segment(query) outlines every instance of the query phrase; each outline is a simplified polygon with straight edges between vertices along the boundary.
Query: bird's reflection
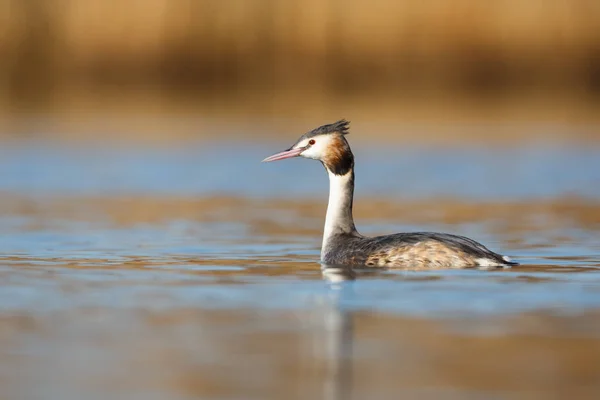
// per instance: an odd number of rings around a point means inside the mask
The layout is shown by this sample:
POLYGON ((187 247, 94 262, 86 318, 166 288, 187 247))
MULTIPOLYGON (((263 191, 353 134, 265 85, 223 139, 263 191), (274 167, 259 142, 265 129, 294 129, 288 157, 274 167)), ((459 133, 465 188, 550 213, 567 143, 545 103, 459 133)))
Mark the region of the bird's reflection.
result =
POLYGON ((322 267, 322 273, 325 280, 329 282, 334 284, 346 281, 356 280, 356 273, 354 269, 348 266, 325 265, 325 263, 322 267))
POLYGON ((325 305, 323 313, 326 334, 324 343, 327 363, 326 370, 326 376, 324 380, 324 399, 331 400, 345 400, 351 398, 353 386, 352 377, 353 324, 353 312, 345 308, 344 304, 352 294, 353 288, 351 283, 356 279, 356 272, 351 268, 344 266, 322 265, 322 273, 324 278, 330 285, 329 301, 325 305))

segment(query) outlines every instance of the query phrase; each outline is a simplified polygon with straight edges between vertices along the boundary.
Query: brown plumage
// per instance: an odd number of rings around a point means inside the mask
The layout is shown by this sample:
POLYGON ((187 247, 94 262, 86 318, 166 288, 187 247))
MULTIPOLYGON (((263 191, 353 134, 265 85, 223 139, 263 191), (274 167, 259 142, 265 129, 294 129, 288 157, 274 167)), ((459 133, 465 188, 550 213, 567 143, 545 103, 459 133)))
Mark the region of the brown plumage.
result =
POLYGON ((466 252, 451 247, 441 242, 434 240, 426 240, 415 244, 408 244, 402 245, 374 253, 367 257, 365 264, 366 266, 387 267, 426 268, 450 268, 468 265, 477 266, 476 258, 466 252))
POLYGON ((322 158, 322 162, 327 169, 338 175, 345 175, 354 165, 354 160, 348 143, 343 136, 335 136, 330 139, 328 147, 322 158))

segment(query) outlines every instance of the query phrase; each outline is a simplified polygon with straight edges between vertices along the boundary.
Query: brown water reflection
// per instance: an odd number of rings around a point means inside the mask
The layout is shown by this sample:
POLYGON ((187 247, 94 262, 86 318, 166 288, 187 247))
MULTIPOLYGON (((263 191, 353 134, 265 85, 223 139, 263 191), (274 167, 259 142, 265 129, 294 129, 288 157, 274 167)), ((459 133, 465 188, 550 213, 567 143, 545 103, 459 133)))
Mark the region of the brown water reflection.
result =
POLYGON ((597 334, 600 324, 597 312, 571 318, 537 314, 472 321, 437 321, 368 312, 339 312, 326 299, 322 303, 302 312, 258 312, 254 310, 204 310, 200 307, 162 312, 142 310, 130 311, 99 309, 77 310, 41 318, 5 315, 1 317, 3 352, 3 398, 100 398, 104 396, 134 398, 145 396, 156 398, 399 398, 473 397, 478 398, 594 398, 600 393, 599 373, 600 344, 597 334))
POLYGON ((319 200, 270 200, 229 197, 192 198, 160 196, 36 198, 11 194, 2 197, 0 232, 4 237, 0 264, 0 399, 152 398, 156 399, 226 398, 230 399, 497 398, 539 399, 556 398, 597 398, 600 393, 600 250, 597 241, 600 207, 596 201, 567 197, 535 201, 473 202, 445 199, 397 202, 363 199, 357 204, 356 215, 361 231, 371 234, 418 228, 459 232, 483 240, 494 248, 515 256, 524 266, 504 271, 363 271, 332 267, 322 270, 317 263, 324 206, 319 200))

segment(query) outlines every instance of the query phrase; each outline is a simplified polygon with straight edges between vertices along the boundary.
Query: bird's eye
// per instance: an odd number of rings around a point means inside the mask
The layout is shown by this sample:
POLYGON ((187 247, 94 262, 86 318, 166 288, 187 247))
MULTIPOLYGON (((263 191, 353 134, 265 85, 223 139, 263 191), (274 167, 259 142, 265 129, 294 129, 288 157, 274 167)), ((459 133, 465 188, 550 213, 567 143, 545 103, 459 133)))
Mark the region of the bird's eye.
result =
POLYGON ((310 139, 308 143, 309 145, 313 145, 317 142, 313 139, 312 139, 311 140, 310 139))

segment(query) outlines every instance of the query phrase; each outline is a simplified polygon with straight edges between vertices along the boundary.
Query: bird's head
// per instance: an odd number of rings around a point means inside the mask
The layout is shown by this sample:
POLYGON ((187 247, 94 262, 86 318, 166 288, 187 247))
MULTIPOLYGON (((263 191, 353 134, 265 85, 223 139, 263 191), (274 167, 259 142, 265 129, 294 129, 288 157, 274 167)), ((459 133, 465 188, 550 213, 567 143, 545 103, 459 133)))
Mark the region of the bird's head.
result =
POLYGON ((286 150, 275 154, 264 159, 263 162, 270 162, 300 156, 306 158, 319 160, 331 172, 337 175, 344 175, 351 170, 354 164, 354 159, 349 145, 344 136, 349 133, 349 122, 345 120, 341 120, 331 124, 321 126, 306 133, 299 138, 296 143, 286 150))

